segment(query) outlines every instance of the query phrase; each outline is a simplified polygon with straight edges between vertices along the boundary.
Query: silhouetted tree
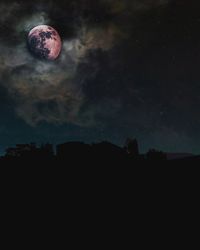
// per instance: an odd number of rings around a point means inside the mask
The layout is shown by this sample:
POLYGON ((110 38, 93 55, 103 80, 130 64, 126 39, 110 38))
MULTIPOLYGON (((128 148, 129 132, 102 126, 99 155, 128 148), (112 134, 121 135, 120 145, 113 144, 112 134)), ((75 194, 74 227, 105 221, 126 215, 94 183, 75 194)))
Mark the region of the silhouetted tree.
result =
POLYGON ((22 157, 30 153, 30 152, 34 152, 35 154, 37 147, 36 149, 36 145, 33 143, 29 144, 17 144, 16 147, 10 148, 9 147, 6 151, 6 157, 22 157))
POLYGON ((16 147, 10 148, 9 147, 6 151, 5 157, 10 158, 46 158, 51 157, 54 155, 53 150, 53 145, 49 144, 42 145, 41 147, 37 147, 35 143, 30 143, 32 144, 17 144, 16 147))
POLYGON ((128 138, 126 141, 125 146, 125 148, 128 154, 132 156, 139 156, 139 148, 138 144, 137 139, 132 139, 128 138))

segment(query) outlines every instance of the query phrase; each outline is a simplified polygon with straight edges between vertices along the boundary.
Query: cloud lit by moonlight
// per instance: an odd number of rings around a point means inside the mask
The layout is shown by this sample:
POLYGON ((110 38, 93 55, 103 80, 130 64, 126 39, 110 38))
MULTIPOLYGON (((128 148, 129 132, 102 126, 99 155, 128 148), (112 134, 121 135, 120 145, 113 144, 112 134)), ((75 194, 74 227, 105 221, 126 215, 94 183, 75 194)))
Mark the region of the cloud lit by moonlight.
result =
POLYGON ((84 94, 80 85, 76 83, 75 79, 79 63, 83 62, 88 51, 95 48, 107 49, 110 45, 110 41, 102 41, 98 39, 99 35, 98 31, 93 32, 87 29, 84 25, 77 30, 77 37, 63 41, 63 48, 60 57, 54 62, 43 61, 36 58, 32 57, 27 49, 26 39, 24 38, 32 28, 43 22, 49 21, 48 15, 43 12, 22 19, 19 26, 14 27, 16 34, 19 38, 15 47, 0 43, 1 50, 3 53, 0 60, 0 72, 9 76, 7 82, 1 81, 6 88, 16 103, 16 113, 29 124, 34 126, 41 122, 58 123, 58 124, 67 122, 76 124, 87 125, 90 123, 90 118, 84 118, 84 114, 80 114, 80 109, 84 102, 84 94))
MULTIPOLYGON (((73 35, 68 37, 62 36, 62 52, 56 61, 43 61, 33 57, 27 47, 27 35, 33 28, 39 25, 50 25, 55 22, 50 14, 52 9, 59 9, 59 5, 50 1, 48 5, 45 1, 45 8, 40 6, 40 4, 35 4, 35 8, 30 10, 30 14, 26 14, 27 8, 22 16, 21 8, 26 8, 26 2, 14 1, 10 2, 0 1, 0 25, 2 29, 10 31, 6 35, 6 41, 2 36, 0 39, 0 47, 1 51, 0 64, 0 84, 7 89, 10 96, 15 103, 16 113, 29 124, 34 126, 41 122, 56 123, 54 124, 71 123, 86 126, 93 123, 92 112, 89 107, 83 111, 83 107, 86 99, 83 87, 84 79, 84 75, 78 75, 80 65, 90 63, 88 59, 88 54, 93 51, 100 51, 105 52, 111 50, 123 37, 123 26, 117 22, 115 22, 115 18, 124 18, 121 14, 125 10, 129 11, 132 9, 145 9, 149 6, 146 1, 135 1, 130 6, 130 1, 108 1, 102 0, 98 2, 101 7, 104 4, 110 7, 105 9, 110 11, 109 15, 113 15, 113 18, 103 21, 101 25, 93 26, 93 20, 89 23, 88 18, 81 16, 82 10, 80 10, 77 23, 72 22, 73 31, 73 35)), ((62 24, 62 29, 67 33, 68 22, 67 18, 62 24)), ((157 5, 166 4, 166 0, 155 1, 157 5)), ((78 1, 74 1, 74 5, 81 6, 78 1)), ((61 6, 59 11, 65 12, 61 6)))

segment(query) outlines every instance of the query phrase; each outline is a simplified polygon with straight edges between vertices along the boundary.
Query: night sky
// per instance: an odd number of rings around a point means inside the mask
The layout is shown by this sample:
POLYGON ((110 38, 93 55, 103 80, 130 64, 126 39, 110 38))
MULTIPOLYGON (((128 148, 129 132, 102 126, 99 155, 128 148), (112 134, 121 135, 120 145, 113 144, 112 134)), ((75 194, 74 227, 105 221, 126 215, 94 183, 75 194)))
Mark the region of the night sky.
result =
POLYGON ((71 140, 75 141, 96 142, 107 140, 122 146, 128 137, 138 138, 141 150, 145 151, 149 148, 154 148, 169 152, 183 152, 200 153, 200 5, 200 1, 188 0, 95 0, 51 1, 8 1, 0 0, 0 153, 7 147, 17 143, 42 142, 60 143, 71 140), (61 37, 63 47, 59 58, 53 62, 40 60, 31 54, 27 47, 27 35, 32 28, 41 24, 51 25, 58 31, 61 37))

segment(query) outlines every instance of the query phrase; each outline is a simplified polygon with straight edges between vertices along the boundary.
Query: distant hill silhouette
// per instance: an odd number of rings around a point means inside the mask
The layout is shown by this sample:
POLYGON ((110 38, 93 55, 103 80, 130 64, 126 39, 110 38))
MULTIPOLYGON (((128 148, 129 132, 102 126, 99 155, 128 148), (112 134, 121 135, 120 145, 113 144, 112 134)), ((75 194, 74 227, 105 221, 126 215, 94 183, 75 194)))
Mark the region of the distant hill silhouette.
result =
POLYGON ((176 160, 186 158, 194 157, 194 155, 193 154, 185 153, 164 153, 167 155, 167 159, 170 160, 176 160))

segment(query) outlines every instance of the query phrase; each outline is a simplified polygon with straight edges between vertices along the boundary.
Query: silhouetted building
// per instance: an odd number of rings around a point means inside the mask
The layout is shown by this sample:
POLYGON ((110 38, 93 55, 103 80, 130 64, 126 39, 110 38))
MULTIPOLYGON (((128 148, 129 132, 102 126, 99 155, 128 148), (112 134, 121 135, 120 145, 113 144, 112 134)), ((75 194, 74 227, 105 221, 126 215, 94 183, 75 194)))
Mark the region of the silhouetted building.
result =
POLYGON ((134 166, 135 163, 146 161, 152 161, 150 162, 170 160, 179 161, 200 161, 200 156, 195 156, 188 154, 182 154, 178 158, 176 153, 174 157, 169 158, 169 154, 158 151, 154 149, 149 150, 146 155, 139 154, 138 143, 136 139, 127 139, 125 147, 123 148, 113 144, 105 141, 103 142, 90 145, 82 142, 68 142, 63 144, 57 145, 56 150, 56 155, 54 154, 53 145, 51 144, 44 144, 39 147, 34 143, 28 144, 17 144, 16 147, 8 148, 4 157, 0 157, 1 162, 11 161, 15 162, 16 158, 20 162, 30 162, 36 160, 36 162, 43 163, 43 159, 46 164, 53 162, 64 163, 64 166, 70 166, 74 163, 77 163, 83 166, 87 165, 87 163, 91 163, 95 167, 99 162, 103 167, 104 165, 115 166, 122 165, 127 162, 130 166, 134 166))
POLYGON ((40 151, 44 154, 49 155, 54 155, 53 145, 48 143, 47 144, 41 145, 40 151))
POLYGON ((56 150, 56 154, 59 159, 73 159, 75 160, 83 158, 89 157, 89 156, 91 152, 90 145, 84 144, 86 143, 78 142, 68 142, 63 144, 57 145, 56 150))
POLYGON ((89 145, 81 142, 68 142, 70 143, 65 143, 57 146, 57 155, 58 159, 65 161, 67 164, 68 160, 76 161, 85 160, 88 162, 93 162, 94 164, 102 161, 106 163, 110 160, 119 160, 125 159, 126 154, 125 150, 113 144, 108 142, 104 142, 96 144, 89 145))
POLYGON ((151 151, 150 149, 146 155, 146 159, 151 161, 162 160, 167 160, 167 155, 161 151, 156 151, 155 149, 151 149, 151 151))
POLYGON ((121 155, 125 155, 125 150, 120 147, 117 146, 111 143, 104 141, 106 142, 102 142, 97 144, 93 144, 92 147, 92 152, 96 155, 100 157, 105 156, 115 157, 119 157, 121 155))

